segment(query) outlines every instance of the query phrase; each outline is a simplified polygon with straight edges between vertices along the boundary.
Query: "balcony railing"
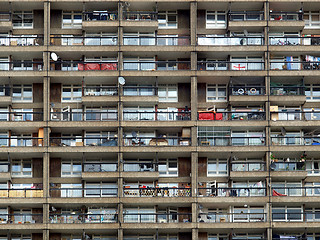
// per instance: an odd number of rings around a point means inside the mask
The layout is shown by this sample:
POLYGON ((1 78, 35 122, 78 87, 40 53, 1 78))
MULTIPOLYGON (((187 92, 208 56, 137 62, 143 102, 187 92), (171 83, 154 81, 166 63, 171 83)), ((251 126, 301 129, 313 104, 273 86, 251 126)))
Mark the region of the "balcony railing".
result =
POLYGON ((286 96, 293 96, 291 95, 297 96, 295 95, 301 96, 305 95, 305 87, 303 86, 281 86, 277 87, 270 87, 270 95, 281 96, 285 95, 286 96))
POLYGON ((60 45, 67 46, 100 46, 117 45, 118 43, 118 37, 116 36, 103 36, 99 37, 81 36, 76 36, 68 37, 64 36, 60 36, 58 37, 51 37, 51 45, 62 46, 60 45))
POLYGON ((124 60, 123 67, 124 71, 159 71, 163 70, 167 71, 186 70, 190 70, 191 65, 190 61, 138 61, 140 62, 134 61, 128 61, 124 60))
POLYGON ((305 162, 273 162, 273 166, 272 170, 275 171, 305 171, 305 162))
POLYGON ((4 85, 0 86, 0 97, 10 97, 12 93, 11 94, 12 90, 12 87, 5 85, 7 86, 2 86, 4 85))
POLYGON ((117 146, 118 140, 117 138, 113 137, 80 137, 76 136, 78 137, 50 137, 50 146, 62 147, 69 146, 117 146))
POLYGON ((303 21, 303 12, 289 12, 275 11, 271 11, 269 15, 269 20, 272 21, 303 21))
POLYGON ((253 96, 260 95, 265 95, 266 92, 265 91, 266 88, 263 86, 253 86, 237 85, 233 85, 229 87, 229 89, 230 95, 234 96, 245 95, 253 96))
POLYGON ((306 46, 311 45, 315 46, 320 45, 320 37, 308 37, 310 36, 302 37, 297 36, 283 37, 278 37, 274 36, 276 37, 269 37, 269 44, 272 45, 287 45, 291 46, 292 45, 296 46, 297 45, 302 45, 306 46))
POLYGON ((264 37, 246 37, 248 36, 242 37, 215 37, 199 36, 198 35, 197 40, 198 45, 215 46, 242 46, 240 45, 247 46, 260 46, 264 44, 264 37))
POLYGON ((229 21, 260 21, 264 20, 264 12, 262 11, 232 11, 228 13, 229 21))
POLYGON ((222 112, 215 112, 209 111, 207 112, 198 112, 198 120, 211 120, 218 121, 216 120, 231 121, 241 120, 244 121, 252 121, 265 120, 266 118, 266 113, 261 111, 257 112, 251 111, 242 111, 222 112))
POLYGON ((124 146, 190 146, 191 144, 191 138, 173 137, 124 137, 124 146))
POLYGON ((0 121, 42 121, 43 117, 43 113, 41 112, 0 112, 0 121))
POLYGON ((124 110, 123 115, 123 120, 128 121, 138 121, 142 120, 153 121, 186 121, 191 120, 191 112, 141 112, 135 111, 137 112, 131 112, 124 110))
POLYGON ((91 11, 89 12, 85 12, 83 15, 83 21, 114 21, 118 19, 118 12, 116 11, 91 11))
POLYGON ((83 87, 84 96, 117 96, 118 94, 118 87, 116 86, 86 86, 88 87, 83 87))
POLYGON ((125 161, 123 164, 123 171, 126 172, 153 172, 157 170, 158 164, 151 162, 145 161, 131 162, 125 161))
POLYGON ((123 86, 123 96, 157 96, 158 94, 158 88, 153 86, 123 86))
POLYGON ((124 197, 191 197, 191 188, 159 188, 155 187, 139 188, 131 188, 124 187, 123 193, 124 197))
POLYGON ((89 111, 85 112, 51 112, 51 120, 54 121, 113 121, 118 119, 117 112, 113 111, 89 111))
POLYGON ((313 112, 305 112, 297 110, 298 111, 286 110, 282 110, 284 111, 272 112, 271 113, 271 120, 282 121, 287 121, 306 120, 319 120, 320 118, 320 113, 319 111, 313 112))
POLYGON ((31 214, 24 213, 20 214, 16 213, 18 214, 0 214, 0 223, 13 224, 32 224, 43 223, 43 215, 41 214, 31 214))
POLYGON ((49 223, 54 224, 63 224, 67 223, 72 224, 85 224, 104 223, 117 223, 118 221, 118 214, 114 213, 97 214, 85 213, 76 213, 72 214, 50 214, 49 217, 49 223))
POLYGON ((296 136, 273 136, 272 135, 271 140, 272 145, 320 145, 320 136, 300 136, 302 137, 296 136))
POLYGON ((118 62, 100 61, 95 62, 91 61, 85 62, 87 61, 57 61, 53 63, 51 63, 51 70, 70 71, 113 71, 118 70, 118 62))
POLYGON ((0 136, 0 146, 3 147, 34 147, 43 146, 43 138, 33 137, 17 137, 13 136, 9 137, 4 137, 0 136))
POLYGON ((214 212, 211 212, 207 213, 199 213, 198 216, 198 222, 203 223, 219 223, 230 222, 228 223, 235 222, 265 222, 266 220, 266 213, 248 213, 246 212, 232 213, 214 212))
POLYGON ((130 21, 157 21, 158 12, 157 14, 157 12, 139 11, 124 11, 123 14, 123 20, 130 21))
POLYGON ((178 223, 180 222, 187 223, 192 221, 192 214, 190 213, 128 213, 124 212, 123 215, 124 219, 124 223, 178 223))
POLYGON ((0 64, 0 71, 42 71, 43 69, 43 62, 37 61, 28 61, 16 60, 14 61, 1 61, 0 64))
POLYGON ((279 187, 273 186, 272 189, 272 196, 309 196, 307 197, 314 196, 320 196, 320 188, 318 187, 279 187))
POLYGON ((246 62, 230 61, 198 61, 198 71, 205 70, 224 71, 231 70, 235 71, 248 70, 253 71, 264 70, 264 62, 260 61, 250 61, 246 62))
POLYGON ((266 196, 266 188, 260 187, 242 187, 222 188, 218 188, 212 187, 214 188, 198 188, 198 196, 211 197, 251 197, 262 196, 266 196))
POLYGON ((271 58, 270 66, 270 70, 316 70, 320 69, 320 62, 296 61, 273 61, 271 58))
POLYGON ((72 198, 93 197, 117 197, 118 195, 118 189, 116 188, 104 188, 106 187, 94 188, 88 187, 86 188, 50 188, 50 197, 63 198, 72 198))
POLYGON ((265 137, 263 136, 242 137, 240 137, 222 136, 216 137, 198 137, 198 146, 264 146, 265 144, 265 137))
POLYGON ((305 211, 303 212, 299 209, 290 209, 286 210, 289 212, 285 212, 285 209, 280 209, 279 208, 279 212, 274 212, 274 208, 272 214, 272 221, 285 222, 320 222, 320 218, 319 217, 320 211, 305 211))
POLYGON ((176 37, 158 36, 154 37, 154 36, 127 36, 123 37, 123 44, 126 45, 150 46, 186 46, 190 45, 190 37, 176 37))
POLYGON ((11 12, 0 12, 0 22, 8 22, 12 20, 12 16, 11 12))
POLYGON ((0 198, 4 198, 2 197, 9 198, 31 198, 29 197, 36 198, 42 198, 43 196, 43 191, 42 189, 26 188, 24 189, 1 189, 0 192, 0 198))
POLYGON ((92 173, 93 172, 114 172, 118 170, 118 164, 114 162, 84 162, 83 165, 83 171, 86 172, 92 173))
MULTIPOLYGON (((37 36, 28 36, 30 37, 24 36, 9 36, 5 37, 0 37, 0 46, 36 46, 43 45, 43 37, 37 36)), ((0 20, 1 23, 1 18, 0 20)), ((1 13, 0 16, 1 17, 1 13)))
POLYGON ((231 163, 231 168, 233 172, 244 172, 261 171, 265 171, 265 165, 267 165, 263 162, 235 162, 231 163))

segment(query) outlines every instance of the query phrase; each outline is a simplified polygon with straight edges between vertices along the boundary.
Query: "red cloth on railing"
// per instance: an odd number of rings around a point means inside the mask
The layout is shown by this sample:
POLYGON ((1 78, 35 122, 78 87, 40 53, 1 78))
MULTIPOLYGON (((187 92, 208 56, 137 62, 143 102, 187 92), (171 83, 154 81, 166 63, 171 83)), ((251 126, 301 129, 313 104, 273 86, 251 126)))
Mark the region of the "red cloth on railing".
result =
POLYGON ((84 69, 84 64, 80 63, 78 63, 78 69, 79 71, 83 71, 84 69))
POLYGON ((273 190, 272 191, 272 196, 286 196, 288 195, 278 193, 277 191, 273 190))
POLYGON ((100 64, 96 63, 86 63, 85 65, 85 69, 86 71, 91 70, 100 70, 100 64))
POLYGON ((102 63, 101 66, 101 70, 117 70, 117 64, 115 63, 102 63))
POLYGON ((199 112, 199 120, 214 120, 214 112, 199 112))
POLYGON ((221 113, 215 113, 215 120, 223 120, 223 114, 221 113))

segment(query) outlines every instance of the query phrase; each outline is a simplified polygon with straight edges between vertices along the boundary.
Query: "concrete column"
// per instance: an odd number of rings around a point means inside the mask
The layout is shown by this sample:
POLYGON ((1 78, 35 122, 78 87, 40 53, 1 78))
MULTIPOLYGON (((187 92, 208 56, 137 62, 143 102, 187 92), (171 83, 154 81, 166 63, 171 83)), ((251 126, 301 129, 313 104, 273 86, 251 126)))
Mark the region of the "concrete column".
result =
POLYGON ((49 230, 47 229, 48 230, 44 230, 42 231, 43 235, 43 240, 49 240, 49 230))
POLYGON ((191 77, 191 119, 192 121, 196 121, 198 117, 197 115, 198 110, 198 106, 197 85, 197 77, 191 77))
POLYGON ((124 220, 123 215, 123 203, 119 203, 119 208, 118 206, 119 211, 118 216, 119 223, 123 224, 121 223, 123 223, 123 218, 124 220))
POLYGON ((123 18, 123 3, 119 1, 118 6, 118 20, 120 20, 120 22, 123 18))
POLYGON ((43 80, 43 121, 45 121, 45 122, 50 120, 50 77, 44 77, 43 80))
POLYGON ((50 154, 48 153, 43 153, 43 192, 44 198, 46 198, 50 197, 49 192, 49 172, 50 154))
POLYGON ((123 229, 119 228, 121 229, 118 229, 118 238, 116 239, 120 240, 123 240, 123 229))
POLYGON ((198 240, 198 229, 194 228, 193 230, 192 228, 192 240, 198 240))
POLYGON ((123 197, 123 180, 122 176, 123 170, 123 165, 122 161, 123 157, 123 153, 119 152, 118 155, 118 171, 119 175, 118 182, 118 195, 119 197, 123 197))
POLYGON ((265 132, 266 139, 265 142, 266 146, 267 146, 271 145, 270 132, 271 132, 270 127, 267 126, 265 132))
POLYGON ((196 152, 192 152, 191 155, 191 179, 192 193, 192 197, 195 198, 196 198, 197 194, 198 180, 198 153, 196 152))
POLYGON ((267 238, 268 240, 272 240, 272 228, 268 228, 267 231, 267 238))
POLYGON ((120 26, 118 29, 118 39, 120 46, 123 46, 123 27, 120 26))
POLYGON ((123 69, 123 52, 119 51, 118 54, 118 70, 122 71, 123 69))
POLYGON ((44 203, 46 204, 43 204, 43 222, 44 224, 49 223, 49 207, 50 207, 48 203, 44 203))
POLYGON ((193 51, 193 53, 192 51, 190 57, 191 65, 191 70, 196 71, 197 69, 197 52, 193 51))
POLYGON ((44 46, 49 46, 50 44, 50 12, 51 8, 50 3, 49 1, 45 1, 44 4, 44 46))
POLYGON ((190 3, 190 32, 191 44, 192 46, 196 46, 197 44, 197 1, 196 3, 195 1, 190 3))

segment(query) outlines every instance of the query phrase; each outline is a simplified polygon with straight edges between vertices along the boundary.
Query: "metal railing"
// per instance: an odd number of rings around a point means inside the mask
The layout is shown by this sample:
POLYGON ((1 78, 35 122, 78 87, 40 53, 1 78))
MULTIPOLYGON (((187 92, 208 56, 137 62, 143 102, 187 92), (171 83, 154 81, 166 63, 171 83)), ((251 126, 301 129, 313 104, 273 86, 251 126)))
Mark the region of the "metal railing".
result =
POLYGON ((0 97, 11 97, 12 93, 12 87, 7 85, 3 86, 4 85, 0 86, 0 97))
POLYGON ((141 112, 137 111, 133 112, 124 110, 123 115, 123 120, 126 121, 138 121, 142 120, 153 121, 186 121, 191 120, 191 112, 153 112, 155 111, 149 112, 141 112))
POLYGON ((158 14, 157 12, 141 11, 123 11, 123 20, 130 21, 157 21, 158 14))
POLYGON ((320 37, 316 37, 302 36, 304 37, 296 36, 282 37, 274 36, 270 36, 269 39, 269 44, 272 45, 287 45, 291 46, 292 45, 296 46, 297 45, 305 45, 303 46, 314 45, 312 46, 320 45, 320 37))
POLYGON ((118 87, 116 86, 85 86, 87 87, 83 87, 84 96, 117 96, 118 94, 118 87))
POLYGON ((13 214, 0 214, 0 221, 1 223, 14 224, 32 224, 43 223, 43 214, 32 214, 24 213, 18 214, 20 213, 17 213, 13 214))
POLYGON ((320 62, 315 62, 297 61, 273 61, 271 58, 270 65, 270 70, 318 70, 318 65, 319 67, 320 70, 320 62))
POLYGON ((313 196, 320 196, 320 187, 280 187, 272 186, 272 196, 313 196))
POLYGON ((196 68, 200 71, 205 70, 213 70, 218 71, 216 70, 223 71, 230 70, 237 71, 246 70, 250 70, 255 71, 264 70, 264 62, 262 61, 250 61, 246 62, 230 61, 198 61, 198 68, 196 68))
POLYGON ((51 112, 51 121, 113 121, 118 119, 117 112, 113 111, 105 111, 101 110, 103 111, 96 111, 76 112, 51 112))
POLYGON ((158 36, 124 36, 123 39, 123 45, 127 45, 148 46, 186 46, 190 45, 190 37, 188 36, 182 37, 178 37, 158 36))
POLYGON ((33 137, 18 137, 14 136, 8 137, 4 137, 0 136, 0 146, 3 147, 34 147, 43 146, 43 138, 33 137))
POLYGON ((130 61, 124 60, 123 65, 123 70, 128 71, 157 71, 164 70, 168 71, 183 70, 190 70, 191 65, 190 61, 138 61, 140 62, 134 61, 130 61))
MULTIPOLYGON (((3 173, 8 173, 10 170, 10 166, 11 166, 10 162, 5 162, 4 160, 0 162, 0 174, 3 173)), ((1 198, 1 193, 0 196, 1 198)))
POLYGON ((232 162, 231 165, 231 170, 234 172, 242 172, 263 171, 267 170, 265 169, 266 165, 265 162, 232 162))
POLYGON ((274 145, 315 145, 320 145, 320 136, 275 136, 271 136, 271 144, 274 145))
POLYGON ((296 95, 305 95, 305 87, 303 86, 277 86, 273 87, 270 87, 270 95, 280 96, 283 95, 289 96, 296 95))
POLYGON ((190 213, 127 213, 125 210, 123 214, 124 222, 125 223, 178 223, 180 222, 187 223, 192 221, 192 214, 190 213))
POLYGON ((266 138, 264 136, 240 137, 222 136, 219 136, 215 137, 198 137, 198 146, 264 146, 266 138))
POLYGON ((118 139, 114 137, 85 137, 76 136, 72 137, 50 137, 50 146, 62 147, 69 146, 117 146, 118 144, 118 139))
POLYGON ((305 120, 318 120, 316 116, 320 116, 320 112, 310 112, 296 111, 288 110, 290 111, 285 110, 283 111, 271 112, 270 119, 271 117, 271 120, 282 121, 286 121, 305 120))
POLYGON ((113 71, 118 70, 118 63, 116 62, 102 61, 95 61, 97 62, 91 61, 57 61, 51 63, 51 70, 59 71, 113 71))
POLYGON ((215 112, 209 111, 207 112, 198 112, 198 120, 217 120, 232 121, 241 120, 245 121, 249 121, 266 120, 266 113, 261 111, 255 111, 257 112, 251 111, 242 111, 222 112, 215 112))
POLYGON ((267 218, 266 219, 267 214, 262 212, 263 213, 247 213, 243 212, 235 213, 212 212, 207 212, 209 213, 199 213, 198 216, 198 222, 201 223, 214 223, 235 222, 265 222, 267 218))
POLYGON ((114 172, 118 170, 118 164, 115 162, 84 162, 83 165, 83 172, 114 172))
POLYGON ((132 162, 126 161, 123 164, 123 171, 126 172, 153 172, 157 170, 158 164, 153 162, 147 161, 143 162, 145 161, 132 162))
POLYGON ((123 145, 126 146, 190 146, 191 144, 191 138, 175 137, 124 137, 123 141, 123 145))
POLYGON ((264 187, 228 187, 224 188, 218 187, 219 188, 213 187, 211 188, 198 188, 198 196, 211 197, 251 197, 262 196, 266 196, 266 192, 268 190, 264 187))
POLYGON ((287 222, 320 222, 320 218, 319 217, 320 211, 303 211, 299 209, 290 209, 286 210, 291 212, 285 212, 285 209, 280 209, 283 211, 281 212, 272 212, 272 221, 287 222))
POLYGON ((85 224, 104 223, 117 223, 118 221, 118 214, 114 213, 97 214, 85 213, 73 213, 75 214, 69 213, 71 214, 50 214, 49 217, 49 223, 54 224, 63 224, 67 223, 72 224, 85 224))
POLYGON ((246 37, 248 36, 240 37, 216 37, 198 36, 197 39, 197 43, 198 45, 215 46, 242 46, 240 45, 247 46, 260 46, 264 45, 264 37, 246 37))
POLYGON ((265 86, 254 86, 236 85, 232 85, 229 87, 229 91, 230 95, 234 96, 243 95, 255 96, 258 95, 265 95, 266 93, 265 89, 266 90, 265 86))
POLYGON ((0 192, 0 198, 31 198, 29 197, 36 198, 42 198, 43 196, 43 190, 41 189, 30 188, 27 188, 23 189, 1 189, 0 192))
POLYGON ((42 121, 43 119, 43 113, 41 112, 0 112, 0 121, 42 121))
POLYGON ((37 61, 31 61, 15 60, 13 61, 1 61, 0 64, 0 71, 42 71, 43 69, 43 62, 37 61))
POLYGON ((123 192, 123 196, 126 197, 191 197, 191 188, 164 188, 151 187, 141 188, 143 187, 137 188, 132 188, 124 187, 123 192))
POLYGON ((12 13, 10 12, 0 12, 0 22, 8 22, 12 20, 12 13))
POLYGON ((117 45, 118 43, 118 37, 116 36, 99 36, 95 37, 85 36, 74 36, 70 37, 64 36, 54 36, 56 37, 51 37, 51 42, 50 40, 51 45, 62 46, 60 45, 71 46, 100 46, 117 45))
POLYGON ((158 94, 158 87, 150 86, 123 86, 123 96, 157 96, 158 94))
POLYGON ((57 198, 72 198, 93 197, 117 197, 118 195, 118 189, 116 188, 107 188, 103 187, 97 188, 93 188, 89 187, 85 188, 67 188, 61 187, 63 188, 50 188, 50 197, 57 198))
MULTIPOLYGON (((43 39, 45 38, 38 36, 9 36, 5 37, 0 37, 0 46, 36 46, 43 45, 43 39)), ((1 23, 1 18, 0 21, 1 23)))
POLYGON ((231 11, 228 13, 229 21, 259 21, 264 20, 264 12, 262 11, 231 11))
POLYGON ((90 11, 83 13, 83 21, 113 21, 118 20, 118 12, 116 11, 90 11))
POLYGON ((270 11, 269 18, 270 21, 303 21, 303 12, 292 12, 274 11, 270 11))
POLYGON ((273 162, 272 165, 275 166, 271 169, 274 171, 305 171, 305 162, 273 162))

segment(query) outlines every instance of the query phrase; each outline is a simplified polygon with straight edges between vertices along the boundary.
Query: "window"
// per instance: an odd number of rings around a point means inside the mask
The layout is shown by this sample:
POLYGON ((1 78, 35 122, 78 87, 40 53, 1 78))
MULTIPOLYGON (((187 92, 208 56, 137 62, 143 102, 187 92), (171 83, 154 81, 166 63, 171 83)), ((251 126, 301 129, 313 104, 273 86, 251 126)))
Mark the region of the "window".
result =
MULTIPOLYGON (((9 170, 9 164, 10 164, 8 160, 0 160, 0 173, 3 172, 8 172, 9 170)), ((1 186, 1 182, 0 184, 1 186)))
POLYGON ((232 185, 233 188, 237 188, 235 190, 237 191, 233 192, 233 196, 243 197, 244 196, 266 196, 266 194, 265 183, 262 181, 258 182, 254 182, 247 181, 243 182, 233 182, 232 185))
POLYGON ((85 37, 85 45, 97 46, 102 45, 117 45, 118 41, 117 40, 117 34, 107 33, 98 33, 92 34, 94 33, 89 34, 87 33, 85 37))
POLYGON ((82 12, 78 11, 63 11, 62 16, 62 28, 81 28, 82 26, 82 12))
POLYGON ((249 207, 243 208, 234 207, 233 212, 233 221, 236 222, 261 222, 265 221, 264 208, 260 207, 253 207, 247 206, 249 207))
MULTIPOLYGON (((13 65, 12 70, 17 71, 21 71, 25 70, 29 71, 33 70, 33 67, 32 60, 13 60, 13 65)), ((39 70, 41 70, 40 68, 39 66, 39 70)))
POLYGON ((231 130, 227 127, 198 127, 198 133, 197 131, 199 141, 199 145, 205 145, 226 146, 230 144, 229 141, 231 133, 231 130))
POLYGON ((208 169, 207 175, 209 176, 222 175, 228 175, 228 160, 226 159, 208 159, 208 165, 207 169, 208 169))
POLYGON ((123 44, 126 45, 155 45, 155 34, 153 33, 143 33, 139 32, 137 33, 125 33, 123 37, 123 44))
POLYGON ((115 108, 108 108, 103 107, 99 108, 86 108, 85 117, 86 121, 100 121, 113 120, 117 120, 117 109, 115 108))
POLYGON ((61 197, 82 197, 82 184, 61 184, 61 197))
POLYGON ((307 101, 313 100, 318 101, 319 101, 320 97, 320 84, 305 84, 305 93, 307 101))
POLYGON ((13 28, 33 28, 33 11, 14 11, 12 16, 12 20, 13 28))
POLYGON ((89 207, 88 209, 88 213, 90 213, 90 215, 89 219, 86 220, 86 223, 107 223, 116 222, 117 216, 116 218, 116 214, 117 212, 115 208, 110 208, 100 207, 95 208, 89 207))
POLYGON ((226 85, 222 84, 207 84, 207 102, 216 101, 226 101, 227 99, 227 92, 226 85))
MULTIPOLYGON (((12 133, 10 140, 10 145, 11 147, 22 146, 32 146, 33 144, 32 138, 32 134, 14 134, 12 133)), ((37 143, 34 143, 34 145, 37 145, 37 143)))
POLYGON ((273 191, 273 195, 277 195, 277 193, 278 193, 289 196, 302 196, 302 183, 300 182, 288 182, 284 181, 286 182, 272 182, 272 188, 274 192, 273 191))
POLYGON ((286 207, 273 207, 272 210, 272 220, 275 221, 288 221, 286 222, 295 221, 302 221, 302 215, 303 215, 301 207, 290 207, 284 206, 286 207))
POLYGON ((9 112, 8 108, 0 108, 0 121, 8 121, 9 119, 9 112))
POLYGON ((247 56, 245 57, 231 57, 231 66, 231 70, 239 70, 237 71, 246 70, 262 70, 264 69, 264 65, 263 58, 261 57, 255 57, 247 56))
POLYGON ((82 97, 82 89, 81 85, 62 85, 62 102, 80 102, 82 97))
POLYGON ((320 12, 318 11, 304 11, 304 15, 303 18, 305 22, 305 28, 320 28, 320 12))
POLYGON ((231 144, 234 146, 256 145, 265 145, 264 132, 243 131, 232 131, 231 138, 231 144))
POLYGON ((15 102, 32 102, 33 100, 33 96, 32 85, 13 85, 12 92, 12 101, 15 102))
POLYGON ((177 84, 159 84, 158 90, 159 102, 178 102, 178 88, 177 84))
POLYGON ((270 62, 270 70, 300 70, 301 66, 300 59, 299 57, 287 56, 285 57, 273 57, 270 62))
POLYGON ((306 171, 308 172, 308 176, 309 174, 312 175, 319 175, 320 173, 320 168, 319 170, 320 164, 320 160, 316 159, 312 160, 310 160, 306 161, 306 171))
POLYGON ((88 146, 117 146, 117 141, 115 138, 116 133, 114 132, 86 132, 85 137, 85 145, 88 146))
POLYGON ((32 240, 32 238, 31 234, 12 234, 11 236, 11 240, 32 240))
POLYGON ((33 119, 33 110, 31 109, 12 109, 12 112, 15 114, 11 114, 11 120, 14 121, 32 121, 33 119))
POLYGON ((79 160, 63 160, 61 164, 61 177, 79 177, 81 176, 82 168, 81 161, 79 160))
POLYGON ((112 160, 94 159, 87 159, 84 164, 84 172, 113 172, 117 171, 117 165, 116 160, 112 160))
POLYGON ((155 88, 153 85, 129 84, 123 87, 123 95, 126 96, 154 96, 155 94, 155 88))
POLYGON ((9 141, 8 137, 9 139, 8 133, 1 133, 0 131, 0 146, 9 146, 9 141))
POLYGON ((178 163, 177 159, 160 159, 159 162, 158 168, 159 174, 160 176, 164 176, 171 177, 178 176, 178 163))
POLYGON ((153 120, 155 119, 155 115, 154 111, 155 111, 154 107, 141 107, 137 106, 139 107, 125 107, 123 110, 123 120, 128 121, 148 120, 153 120))
POLYGON ((306 195, 309 196, 320 196, 320 183, 318 182, 309 182, 311 183, 306 183, 305 185, 306 189, 305 192, 306 190, 306 195))
POLYGON ((142 172, 147 171, 147 172, 151 171, 155 171, 154 166, 154 160, 152 159, 128 159, 124 161, 123 167, 123 171, 128 172, 126 171, 138 172, 142 172))
POLYGON ((125 209, 124 210, 124 222, 129 223, 154 223, 156 220, 156 214, 155 209, 151 208, 127 208, 125 209))
POLYGON ((209 234, 208 236, 208 240, 229 240, 229 238, 228 234, 209 234))
POLYGON ((207 29, 222 28, 222 29, 226 28, 226 12, 224 11, 207 11, 206 14, 206 27, 207 29))
POLYGON ((263 159, 252 158, 248 158, 244 159, 237 159, 233 161, 232 162, 232 171, 249 171, 247 172, 256 171, 264 171, 265 167, 265 163, 264 163, 263 159))
POLYGON ((0 219, 1 217, 2 221, 0 221, 0 223, 7 223, 8 217, 8 209, 6 208, 0 208, 0 219))
POLYGON ((11 171, 11 175, 14 177, 32 177, 32 161, 30 160, 13 160, 12 162, 11 171))
POLYGON ((178 28, 178 16, 176 11, 159 11, 158 14, 158 18, 159 28, 165 29, 169 28, 173 28, 174 29, 178 28))
POLYGON ((33 218, 31 209, 19 209, 17 210, 13 210, 14 218, 14 222, 15 224, 22 223, 30 223, 34 222, 35 224, 35 220, 31 219, 33 218))
POLYGON ((138 70, 143 71, 150 70, 154 70, 156 69, 155 62, 154 58, 148 58, 139 57, 135 58, 126 58, 124 59, 123 66, 124 70, 129 70, 127 71, 134 70, 138 70))
POLYGON ((85 197, 116 197, 118 194, 118 188, 117 183, 110 183, 98 182, 96 183, 86 183, 85 186, 86 190, 85 191, 85 197))

